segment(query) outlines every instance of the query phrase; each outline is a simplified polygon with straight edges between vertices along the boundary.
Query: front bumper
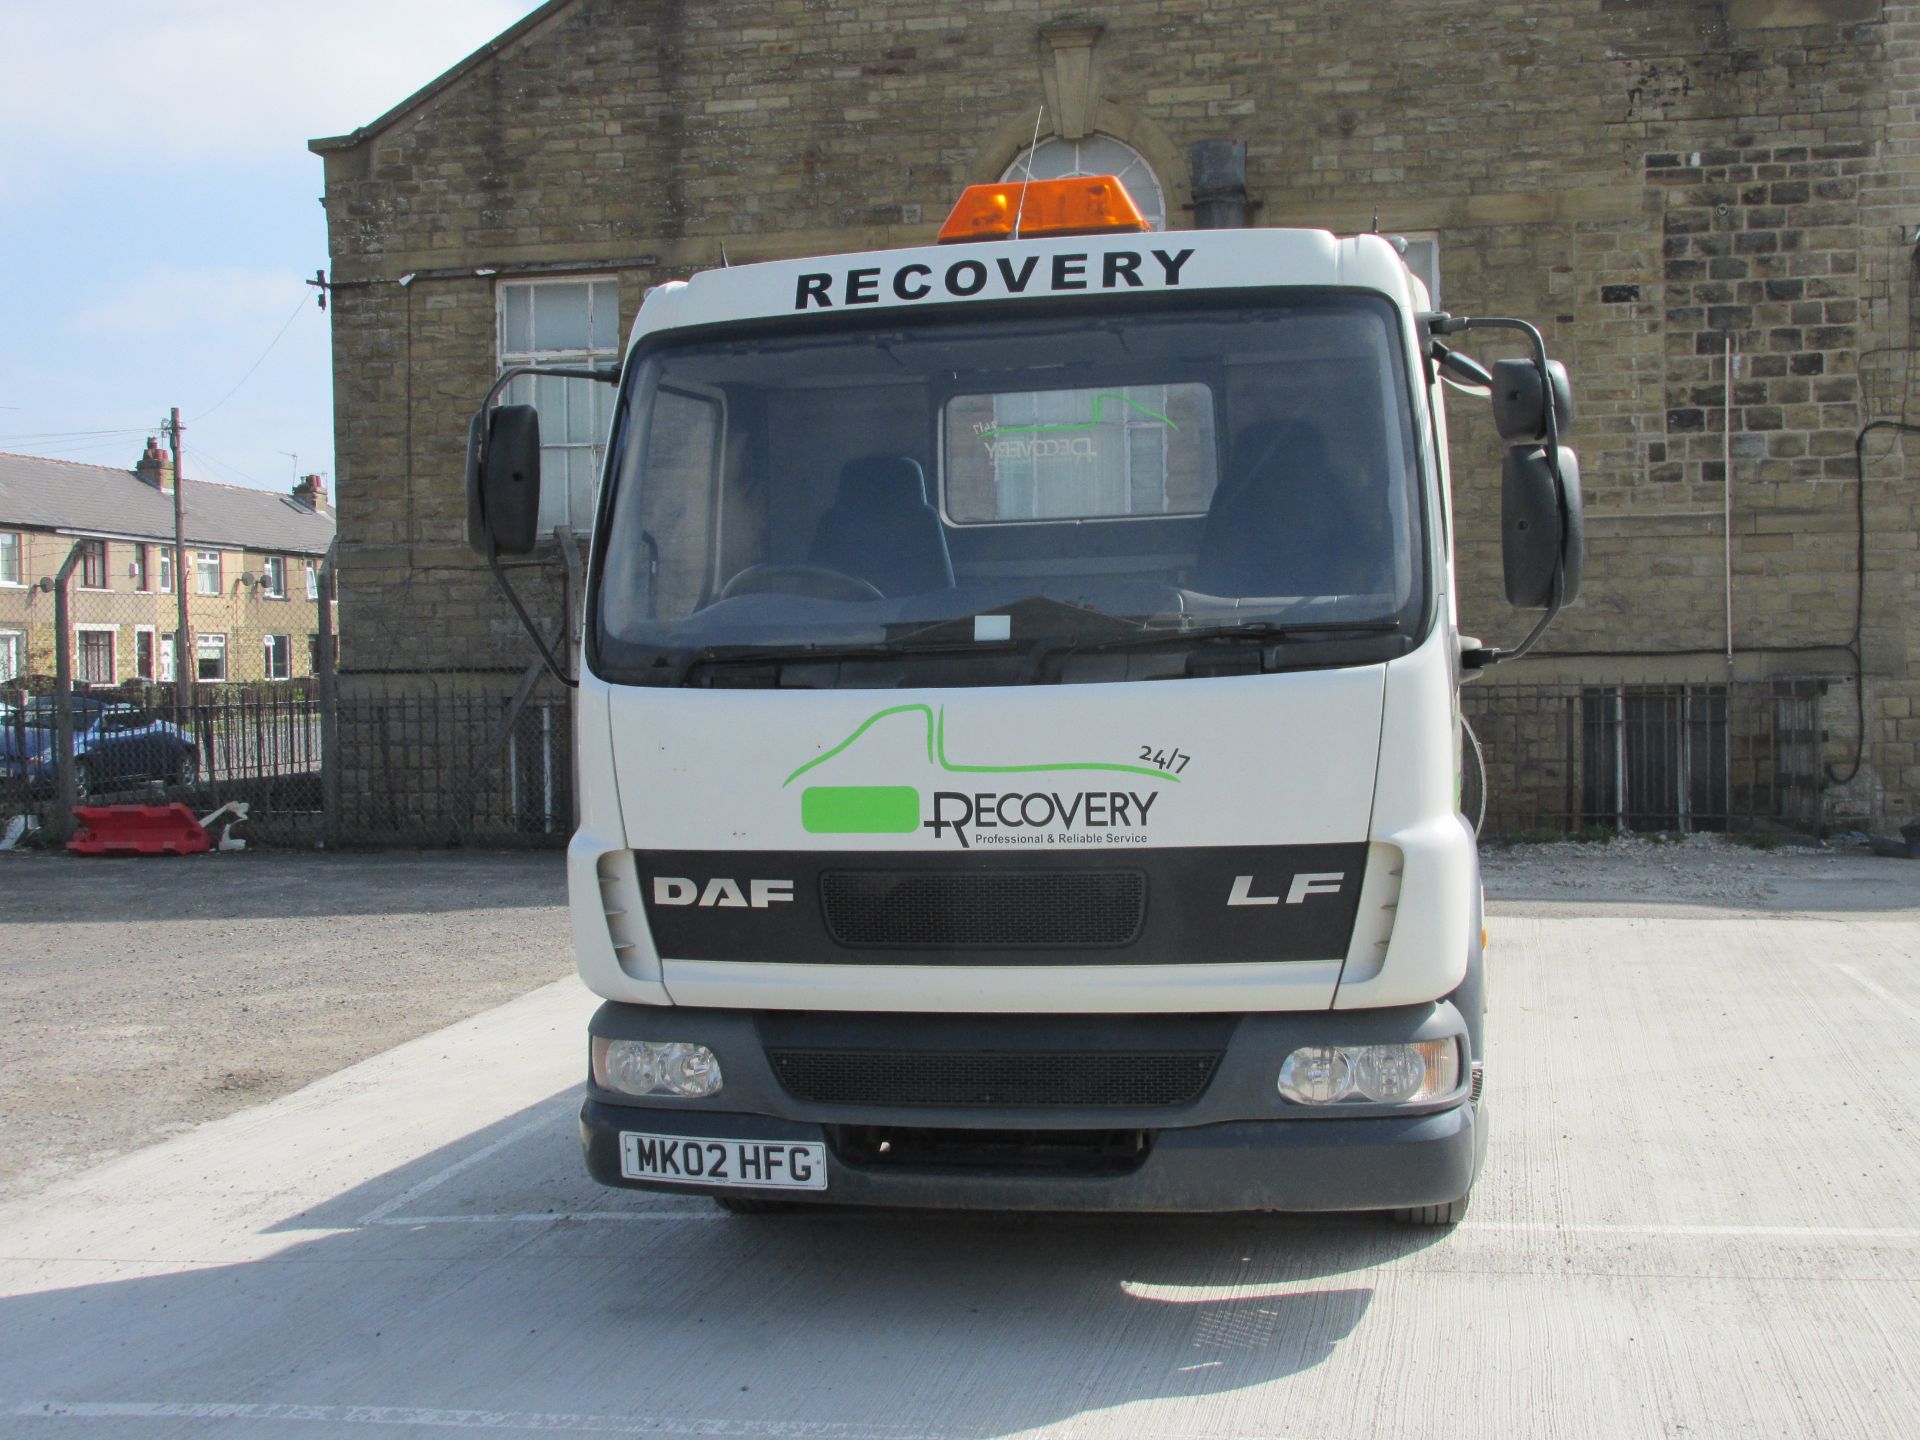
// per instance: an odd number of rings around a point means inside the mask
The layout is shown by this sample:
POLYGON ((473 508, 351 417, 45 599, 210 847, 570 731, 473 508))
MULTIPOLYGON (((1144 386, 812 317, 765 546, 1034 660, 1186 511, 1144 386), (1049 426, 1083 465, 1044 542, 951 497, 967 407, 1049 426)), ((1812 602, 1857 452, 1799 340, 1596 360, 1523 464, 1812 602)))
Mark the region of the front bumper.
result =
POLYGON ((589 1086, 579 1123, 589 1172, 604 1185, 661 1192, 858 1205, 978 1209, 1170 1212, 1370 1210, 1445 1204, 1469 1192, 1484 1152, 1487 1116, 1464 1092, 1416 1112, 1377 1106, 1310 1113, 1279 1099, 1273 1083, 1279 1059, 1300 1043, 1368 1043, 1459 1035, 1473 1062, 1476 1032, 1450 1002, 1340 1015, 1317 1012, 1226 1017, 956 1016, 815 1017, 607 1004, 592 1021, 596 1036, 692 1041, 712 1047, 723 1065, 726 1087, 709 1101, 637 1100, 589 1086), (766 1060, 769 1041, 895 1051, 1012 1048, 1110 1049, 1161 1034, 1175 1044, 1207 1030, 1221 1039, 1220 1061, 1203 1095, 1181 1106, 1152 1109, 1087 1105, 972 1107, 808 1103, 787 1092, 766 1060), (631 1179, 621 1173, 621 1133, 824 1144, 828 1186, 819 1192, 631 1179))
POLYGON ((1141 1164, 1124 1174, 1086 1175, 873 1167, 843 1160, 832 1137, 839 1128, 763 1116, 724 1112, 668 1113, 587 1100, 580 1119, 588 1170, 602 1184, 645 1190, 836 1204, 964 1209, 1156 1212, 1371 1210, 1441 1204, 1459 1198, 1471 1188, 1484 1142, 1485 1113, 1467 1103, 1423 1116, 1233 1122, 1157 1131, 1141 1164), (822 1191, 782 1191, 630 1180, 620 1174, 620 1135, 622 1130, 703 1137, 826 1142, 828 1186, 822 1191))

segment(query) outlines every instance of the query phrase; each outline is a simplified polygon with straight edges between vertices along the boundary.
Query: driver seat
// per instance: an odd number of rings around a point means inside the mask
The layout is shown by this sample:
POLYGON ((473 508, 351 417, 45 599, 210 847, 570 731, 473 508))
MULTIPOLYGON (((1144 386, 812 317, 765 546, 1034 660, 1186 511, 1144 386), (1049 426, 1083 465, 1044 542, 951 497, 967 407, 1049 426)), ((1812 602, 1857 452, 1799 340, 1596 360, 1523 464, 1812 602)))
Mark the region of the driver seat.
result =
POLYGON ((871 455, 850 460, 842 469, 835 502, 820 518, 808 556, 810 562, 866 579, 890 599, 955 586, 949 549, 939 515, 929 503, 921 464, 907 456, 871 455))

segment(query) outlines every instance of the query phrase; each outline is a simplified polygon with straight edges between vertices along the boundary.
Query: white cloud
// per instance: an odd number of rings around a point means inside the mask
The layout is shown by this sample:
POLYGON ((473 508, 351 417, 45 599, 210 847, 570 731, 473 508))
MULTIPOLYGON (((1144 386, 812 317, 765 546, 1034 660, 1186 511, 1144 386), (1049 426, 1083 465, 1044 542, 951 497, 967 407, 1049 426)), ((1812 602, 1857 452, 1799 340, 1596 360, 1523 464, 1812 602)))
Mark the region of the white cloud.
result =
POLYGON ((271 157, 300 153, 309 137, 347 132, 374 119, 535 8, 533 0, 337 0, 320 7, 248 0, 99 0, 87 5, 47 5, 37 0, 3 0, 0 16, 14 61, 0 90, 0 130, 17 141, 0 148, 0 192, 57 175, 64 155, 84 154, 90 167, 117 162, 162 173, 170 162, 271 157))

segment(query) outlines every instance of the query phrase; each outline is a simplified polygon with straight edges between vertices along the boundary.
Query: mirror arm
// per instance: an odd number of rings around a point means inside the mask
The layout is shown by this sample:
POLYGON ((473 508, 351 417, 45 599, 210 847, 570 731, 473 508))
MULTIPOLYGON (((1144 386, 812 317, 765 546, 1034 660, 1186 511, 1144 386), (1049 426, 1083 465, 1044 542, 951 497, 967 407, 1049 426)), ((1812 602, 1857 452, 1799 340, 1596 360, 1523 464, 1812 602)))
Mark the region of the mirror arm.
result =
POLYGON ((1532 649, 1553 622, 1563 607, 1564 569, 1556 568, 1553 581, 1553 591, 1550 604, 1536 624, 1517 646, 1509 648, 1475 646, 1461 650, 1461 668, 1466 671, 1476 671, 1522 657, 1532 649))
MULTIPOLYGON (((500 563, 497 545, 489 541, 488 564, 496 583, 506 597, 548 671, 566 688, 578 688, 578 680, 567 675, 544 640, 507 577, 500 563)), ((565 636, 569 626, 563 622, 562 635, 565 636)))
POLYGON ((618 384, 620 376, 620 365, 614 361, 588 367, 562 367, 527 365, 512 366, 503 371, 486 393, 479 408, 482 414, 492 407, 506 387, 515 379, 525 375, 536 375, 587 380, 607 384, 618 384))

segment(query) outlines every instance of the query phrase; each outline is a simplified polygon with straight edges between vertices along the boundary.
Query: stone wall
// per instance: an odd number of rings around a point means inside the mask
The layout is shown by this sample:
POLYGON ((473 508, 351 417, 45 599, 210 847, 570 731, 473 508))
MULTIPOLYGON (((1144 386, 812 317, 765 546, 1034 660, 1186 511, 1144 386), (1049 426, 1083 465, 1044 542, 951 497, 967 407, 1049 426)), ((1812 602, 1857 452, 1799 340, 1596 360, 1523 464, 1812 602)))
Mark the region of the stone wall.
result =
MULTIPOLYGON (((1909 413, 1914 228, 1920 222, 1915 71, 1920 5, 1859 0, 1553 0, 1533 6, 1101 0, 1070 18, 1026 0, 728 0, 573 0, 548 6, 366 132, 324 143, 334 301, 344 664, 349 671, 518 670, 529 654, 516 624, 463 544, 461 465, 468 415, 494 373, 494 284, 517 266, 619 275, 624 325, 648 285, 720 263, 927 242, 963 183, 994 177, 1029 139, 1043 101, 1050 129, 1091 129, 1129 141, 1157 167, 1176 226, 1189 205, 1186 148, 1200 139, 1244 139, 1256 223, 1433 233, 1447 308, 1534 318, 1575 375, 1591 544, 1586 597, 1546 642, 1549 655, 1482 681, 1620 684, 1829 677, 1827 756, 1846 777, 1858 732, 1851 684, 1856 562, 1854 439, 1866 422, 1909 413), (1727 660, 1729 556, 1734 660, 1727 660)), ((1915 482, 1897 433, 1874 433, 1866 476, 1865 765, 1828 797, 1831 816, 1899 821, 1920 805, 1920 626, 1915 625, 1915 482)), ((1505 642, 1525 627, 1498 596, 1498 442, 1479 406, 1452 407, 1460 581, 1468 628, 1505 642)), ((538 613, 555 614, 557 565, 533 581, 538 613)))

